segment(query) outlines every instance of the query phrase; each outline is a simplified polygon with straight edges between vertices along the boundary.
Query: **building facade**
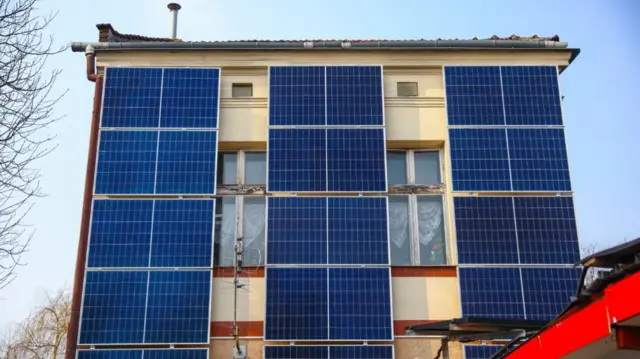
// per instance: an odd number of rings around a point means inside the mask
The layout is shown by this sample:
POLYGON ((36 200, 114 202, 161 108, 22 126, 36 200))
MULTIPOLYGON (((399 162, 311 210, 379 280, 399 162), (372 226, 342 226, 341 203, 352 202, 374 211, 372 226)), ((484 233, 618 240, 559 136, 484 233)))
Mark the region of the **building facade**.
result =
MULTIPOLYGON (((336 351, 334 357, 359 358, 358 350, 376 345, 375 358, 387 358, 386 345, 397 359, 435 358, 441 339, 412 335, 404 329, 411 325, 463 317, 511 318, 549 320, 560 312, 573 295, 577 273, 571 267, 579 255, 562 115, 558 75, 578 54, 556 38, 385 42, 232 42, 196 43, 119 34, 109 25, 99 25, 101 40, 88 48, 88 76, 97 83, 91 146, 68 353, 86 359, 114 350, 148 349, 147 357, 195 358, 206 347, 210 358, 233 357, 234 326, 248 358, 289 358, 327 356, 319 347, 348 344, 353 352, 336 351), (234 270, 238 242, 242 253, 241 271, 234 270), (263 345, 290 347, 266 350, 263 345)), ((470 359, 485 349, 450 345, 449 357, 470 359)), ((74 51, 86 51, 88 43, 77 43, 74 51)))

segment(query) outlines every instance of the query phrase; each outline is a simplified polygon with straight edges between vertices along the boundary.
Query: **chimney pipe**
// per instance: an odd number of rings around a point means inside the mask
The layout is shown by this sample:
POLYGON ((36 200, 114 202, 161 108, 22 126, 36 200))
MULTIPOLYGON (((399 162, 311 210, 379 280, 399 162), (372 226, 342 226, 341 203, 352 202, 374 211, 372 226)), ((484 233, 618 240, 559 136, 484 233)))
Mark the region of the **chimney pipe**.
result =
POLYGON ((177 37, 177 30, 178 12, 181 8, 181 5, 180 5, 176 3, 169 3, 167 6, 169 9, 172 16, 171 36, 169 37, 172 39, 176 39, 177 37))

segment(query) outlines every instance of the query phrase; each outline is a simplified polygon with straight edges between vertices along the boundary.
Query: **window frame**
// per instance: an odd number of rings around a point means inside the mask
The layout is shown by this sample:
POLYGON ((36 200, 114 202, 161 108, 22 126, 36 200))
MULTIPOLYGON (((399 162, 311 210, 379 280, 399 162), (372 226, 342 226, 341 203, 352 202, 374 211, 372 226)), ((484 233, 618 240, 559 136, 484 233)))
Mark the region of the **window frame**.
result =
POLYGON ((239 82, 234 82, 233 84, 232 82, 231 94, 231 98, 252 98, 253 96, 253 83, 239 82), (236 88, 241 89, 250 89, 250 94, 247 96, 234 96, 235 92, 234 91, 236 88))
MULTIPOLYGON (((260 197, 265 199, 265 242, 266 240, 266 195, 258 192, 259 193, 243 194, 217 194, 216 199, 231 197, 235 198, 235 241, 237 242, 238 238, 244 238, 244 203, 245 197, 260 197)), ((236 154, 236 184, 218 184, 217 188, 223 188, 226 186, 234 186, 245 185, 246 153, 266 153, 266 150, 252 149, 248 149, 246 150, 227 150, 219 151, 219 154, 228 153, 236 154)), ((231 267, 218 265, 213 268, 233 268, 231 267)), ((251 186, 266 186, 266 184, 257 184, 251 186)), ((265 258, 262 258, 263 262, 266 260, 266 249, 265 251, 265 258)), ((257 267, 264 267, 264 264, 261 264, 257 267)), ((250 265, 250 267, 254 267, 257 265, 250 265)), ((243 262, 243 267, 246 266, 243 262)))
MULTIPOLYGON (((403 196, 407 198, 408 206, 408 219, 411 263, 405 264, 392 264, 392 267, 415 266, 425 267, 444 266, 449 266, 453 265, 453 259, 451 256, 451 246, 450 235, 448 226, 449 222, 448 214, 448 203, 446 189, 440 193, 397 193, 389 192, 386 196, 403 196), (443 228, 443 235, 445 243, 445 253, 444 264, 420 264, 420 257, 419 219, 418 208, 418 199, 422 196, 437 196, 441 197, 443 218, 442 222, 443 228)), ((425 152, 438 152, 438 165, 440 184, 444 186, 444 152, 442 148, 424 149, 388 149, 387 152, 405 153, 405 166, 407 183, 403 184, 392 184, 389 186, 400 186, 404 185, 419 186, 430 186, 434 184, 416 184, 415 158, 415 154, 425 152)))
POLYGON ((418 97, 419 95, 419 85, 417 81, 400 81, 396 82, 396 93, 398 97, 418 97), (413 86, 415 83, 415 94, 404 94, 400 95, 400 87, 403 86, 413 86))

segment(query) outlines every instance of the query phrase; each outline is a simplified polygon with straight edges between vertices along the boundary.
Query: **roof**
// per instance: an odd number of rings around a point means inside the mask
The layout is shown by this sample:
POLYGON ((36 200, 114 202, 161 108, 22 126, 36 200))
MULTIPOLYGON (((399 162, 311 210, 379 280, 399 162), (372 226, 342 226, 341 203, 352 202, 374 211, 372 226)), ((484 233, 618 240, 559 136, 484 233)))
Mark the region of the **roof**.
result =
MULTIPOLYGON (((434 39, 423 39, 425 38, 403 40, 397 39, 304 39, 294 40, 280 39, 276 40, 254 39, 223 41, 209 41, 212 42, 259 42, 282 43, 315 42, 347 42, 352 43, 397 42, 416 41, 414 42, 431 41, 480 41, 484 40, 501 41, 529 41, 534 42, 538 41, 542 42, 547 41, 560 42, 559 35, 554 35, 550 37, 542 37, 537 35, 527 36, 521 36, 513 34, 505 37, 494 35, 488 38, 482 38, 474 37, 470 39, 444 39, 440 38, 434 39)), ((150 37, 133 34, 124 34, 116 31, 112 25, 108 23, 102 23, 96 25, 100 33, 99 38, 99 42, 129 42, 133 41, 152 42, 178 42, 183 40, 170 38, 150 37)))

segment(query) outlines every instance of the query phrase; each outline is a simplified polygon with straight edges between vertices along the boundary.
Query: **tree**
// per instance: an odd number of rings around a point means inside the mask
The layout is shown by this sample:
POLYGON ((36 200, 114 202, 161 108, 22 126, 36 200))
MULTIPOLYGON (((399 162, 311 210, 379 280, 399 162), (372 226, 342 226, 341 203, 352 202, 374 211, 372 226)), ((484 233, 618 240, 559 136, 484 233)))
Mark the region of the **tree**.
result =
POLYGON ((52 295, 46 292, 46 298, 43 305, 38 307, 35 312, 21 322, 11 328, 0 342, 0 358, 7 359, 52 359, 63 358, 66 350, 66 338, 71 311, 71 297, 69 291, 61 291, 52 295))
POLYGON ((53 113, 53 108, 61 96, 55 97, 50 93, 60 71, 54 70, 47 73, 44 68, 48 57, 64 50, 64 48, 53 49, 53 37, 45 38, 43 32, 54 18, 55 14, 43 17, 38 14, 36 6, 37 0, 0 0, 0 290, 14 279, 16 267, 21 264, 21 256, 26 250, 33 233, 24 222, 25 217, 33 205, 33 199, 43 195, 39 182, 39 173, 34 162, 42 158, 52 150, 51 141, 54 137, 45 135, 40 131, 56 120, 53 113))

